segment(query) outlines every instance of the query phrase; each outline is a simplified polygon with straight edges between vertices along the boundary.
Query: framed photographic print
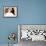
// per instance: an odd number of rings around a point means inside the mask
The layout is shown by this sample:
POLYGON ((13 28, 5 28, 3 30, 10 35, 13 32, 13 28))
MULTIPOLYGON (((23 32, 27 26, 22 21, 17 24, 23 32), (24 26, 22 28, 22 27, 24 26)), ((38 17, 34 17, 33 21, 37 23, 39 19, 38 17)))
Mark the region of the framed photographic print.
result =
POLYGON ((5 6, 4 9, 4 17, 16 17, 17 15, 17 7, 15 6, 5 6))
POLYGON ((19 37, 18 41, 20 42, 21 40, 25 40, 38 41, 46 41, 46 25, 42 24, 44 25, 40 24, 42 25, 37 24, 39 25, 35 24, 36 25, 32 24, 22 24, 18 25, 18 39, 19 37))

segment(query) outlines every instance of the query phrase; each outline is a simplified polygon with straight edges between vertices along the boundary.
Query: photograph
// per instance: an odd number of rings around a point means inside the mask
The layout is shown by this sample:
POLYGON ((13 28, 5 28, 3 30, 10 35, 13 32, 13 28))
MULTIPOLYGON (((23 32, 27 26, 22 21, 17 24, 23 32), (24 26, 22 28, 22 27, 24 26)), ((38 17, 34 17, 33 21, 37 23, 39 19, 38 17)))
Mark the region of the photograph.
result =
POLYGON ((17 7, 13 6, 15 7, 11 6, 12 7, 8 6, 10 7, 4 7, 4 17, 16 17, 17 15, 17 7))

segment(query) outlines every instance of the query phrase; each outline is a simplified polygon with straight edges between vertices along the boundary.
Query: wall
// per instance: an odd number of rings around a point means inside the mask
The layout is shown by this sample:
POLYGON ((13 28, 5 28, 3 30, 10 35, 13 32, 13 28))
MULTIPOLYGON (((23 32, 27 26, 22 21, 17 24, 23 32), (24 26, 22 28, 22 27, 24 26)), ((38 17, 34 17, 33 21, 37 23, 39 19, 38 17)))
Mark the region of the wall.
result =
MULTIPOLYGON (((8 42, 7 35, 8 37, 9 32, 12 32, 10 31, 15 32, 16 32, 17 35, 18 30, 17 29, 17 25, 20 24, 46 24, 46 0, 0 0, 0 44, 7 44, 8 42), (6 6, 13 6, 13 5, 17 7, 18 9, 18 16, 15 18, 4 18, 3 15, 3 7, 6 6)), ((16 38, 16 42, 17 44, 17 40, 16 38)))

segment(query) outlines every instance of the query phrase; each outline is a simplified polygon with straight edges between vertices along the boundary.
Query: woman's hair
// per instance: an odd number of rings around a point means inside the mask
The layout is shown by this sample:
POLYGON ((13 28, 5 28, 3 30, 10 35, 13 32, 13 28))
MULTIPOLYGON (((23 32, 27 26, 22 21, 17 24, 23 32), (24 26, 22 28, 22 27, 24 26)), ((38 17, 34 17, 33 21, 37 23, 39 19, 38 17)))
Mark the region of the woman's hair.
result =
POLYGON ((15 12, 14 8, 12 8, 11 13, 13 13, 15 16, 15 12))
POLYGON ((10 8, 6 8, 5 11, 5 13, 7 13, 9 9, 10 8))

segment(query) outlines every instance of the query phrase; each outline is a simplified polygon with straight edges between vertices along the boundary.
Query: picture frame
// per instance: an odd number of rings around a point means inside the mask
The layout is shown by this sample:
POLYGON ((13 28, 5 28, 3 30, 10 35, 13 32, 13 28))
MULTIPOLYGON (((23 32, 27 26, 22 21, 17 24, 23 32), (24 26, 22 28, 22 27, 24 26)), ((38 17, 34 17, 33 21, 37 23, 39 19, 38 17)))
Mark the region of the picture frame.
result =
POLYGON ((4 12, 3 10, 4 14, 4 17, 17 17, 17 7, 15 6, 4 6, 4 12))
POLYGON ((20 38, 18 40, 20 42, 21 40, 31 40, 31 41, 46 41, 46 24, 20 24, 18 25, 18 38, 20 38), (27 32, 26 35, 24 33, 25 33, 25 31, 27 32), (28 36, 25 38, 25 36, 28 36), (27 31, 28 31, 28 32, 27 31), (24 35, 23 35, 24 34, 24 35), (37 37, 36 37, 37 36, 37 37))

